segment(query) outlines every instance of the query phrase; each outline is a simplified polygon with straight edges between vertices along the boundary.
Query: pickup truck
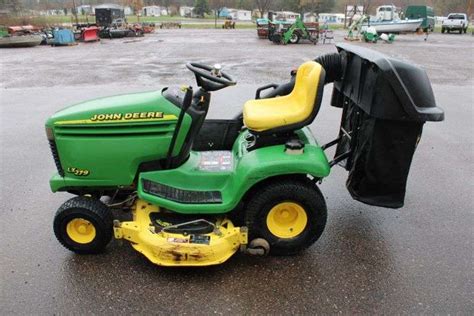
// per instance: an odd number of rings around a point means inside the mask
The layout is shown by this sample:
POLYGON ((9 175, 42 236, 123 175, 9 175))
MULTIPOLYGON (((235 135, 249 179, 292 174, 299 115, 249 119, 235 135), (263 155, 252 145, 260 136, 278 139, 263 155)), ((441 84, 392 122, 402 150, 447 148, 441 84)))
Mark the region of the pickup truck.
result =
POLYGON ((450 13, 447 18, 442 23, 442 30, 441 28, 442 33, 448 32, 449 33, 455 30, 459 31, 459 34, 462 34, 462 32, 467 33, 468 23, 467 15, 463 13, 450 13))

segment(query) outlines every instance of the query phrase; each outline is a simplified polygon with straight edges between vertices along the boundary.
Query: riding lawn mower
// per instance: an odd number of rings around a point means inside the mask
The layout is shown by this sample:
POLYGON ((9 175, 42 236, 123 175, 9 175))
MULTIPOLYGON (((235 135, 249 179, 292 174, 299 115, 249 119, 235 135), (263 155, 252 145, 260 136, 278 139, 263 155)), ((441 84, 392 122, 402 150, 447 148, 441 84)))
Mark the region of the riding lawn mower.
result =
POLYGON ((256 98, 245 103, 242 112, 232 119, 206 120, 212 92, 237 84, 230 75, 222 71, 221 67, 190 63, 185 66, 195 75, 197 86, 167 87, 157 91, 106 97, 73 105, 55 113, 46 121, 46 131, 57 170, 50 180, 52 192, 65 191, 75 195, 57 210, 54 220, 54 233, 63 246, 78 254, 101 253, 113 237, 129 241, 133 248, 156 264, 166 266, 205 266, 223 263, 239 250, 252 255, 293 255, 311 246, 323 233, 327 217, 326 202, 317 185, 330 174, 331 166, 340 165, 349 172, 346 187, 353 198, 366 204, 397 209, 403 206, 409 168, 425 122, 444 120, 444 112, 436 106, 428 76, 420 68, 361 47, 339 44, 337 53, 320 56, 299 66, 286 83, 267 85, 256 90, 256 98), (331 105, 342 109, 340 130, 335 140, 323 145, 318 143, 307 126, 315 120, 321 105, 324 85, 333 83, 331 105), (129 219, 120 221, 114 214, 118 210, 128 211, 129 219), (335 157, 329 161, 324 150, 336 145, 335 157))

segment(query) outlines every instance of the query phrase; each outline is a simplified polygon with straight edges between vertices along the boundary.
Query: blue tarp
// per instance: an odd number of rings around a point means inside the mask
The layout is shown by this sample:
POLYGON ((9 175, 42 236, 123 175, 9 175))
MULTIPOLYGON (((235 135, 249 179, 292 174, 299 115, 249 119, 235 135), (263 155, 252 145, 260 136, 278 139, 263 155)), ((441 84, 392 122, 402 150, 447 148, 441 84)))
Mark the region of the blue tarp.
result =
POLYGON ((53 38, 54 36, 53 43, 55 45, 67 45, 75 42, 74 35, 72 31, 68 29, 59 29, 57 30, 53 30, 53 38))

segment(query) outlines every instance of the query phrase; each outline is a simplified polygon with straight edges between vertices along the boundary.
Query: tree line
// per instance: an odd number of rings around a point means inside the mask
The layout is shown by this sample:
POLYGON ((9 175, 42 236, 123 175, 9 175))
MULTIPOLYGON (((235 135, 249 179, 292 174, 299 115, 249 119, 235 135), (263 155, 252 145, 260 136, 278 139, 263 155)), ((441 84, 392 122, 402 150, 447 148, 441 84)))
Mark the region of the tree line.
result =
POLYGON ((385 4, 393 4, 402 9, 409 5, 428 5, 433 7, 435 11, 435 15, 446 15, 451 12, 465 12, 469 15, 473 14, 473 0, 73 0, 0 0, 0 10, 6 10, 16 14, 26 10, 70 9, 79 5, 95 5, 107 3, 112 3, 130 6, 138 11, 142 6, 155 5, 164 7, 171 13, 175 13, 179 11, 179 7, 184 6, 194 6, 196 14, 201 15, 218 12, 223 7, 250 10, 256 9, 261 14, 271 10, 279 11, 310 12, 320 13, 323 12, 334 12, 343 13, 347 4, 352 5, 363 5, 369 14, 373 14, 377 6, 385 4))

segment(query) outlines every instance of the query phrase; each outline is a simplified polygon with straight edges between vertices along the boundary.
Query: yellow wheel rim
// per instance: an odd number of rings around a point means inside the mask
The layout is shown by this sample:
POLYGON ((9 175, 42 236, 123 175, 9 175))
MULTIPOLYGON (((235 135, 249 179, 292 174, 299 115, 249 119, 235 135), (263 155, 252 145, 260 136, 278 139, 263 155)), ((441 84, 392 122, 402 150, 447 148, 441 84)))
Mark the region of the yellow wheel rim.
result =
POLYGON ((84 244, 91 243, 89 242, 93 241, 96 235, 96 230, 93 224, 89 221, 82 218, 74 218, 67 224, 66 231, 70 239, 77 243, 84 244))
POLYGON ((267 216, 266 221, 267 226, 270 232, 277 237, 282 238, 294 238, 303 232, 307 225, 308 220, 307 215, 303 207, 296 203, 292 202, 284 202, 278 204, 271 209, 267 216))

